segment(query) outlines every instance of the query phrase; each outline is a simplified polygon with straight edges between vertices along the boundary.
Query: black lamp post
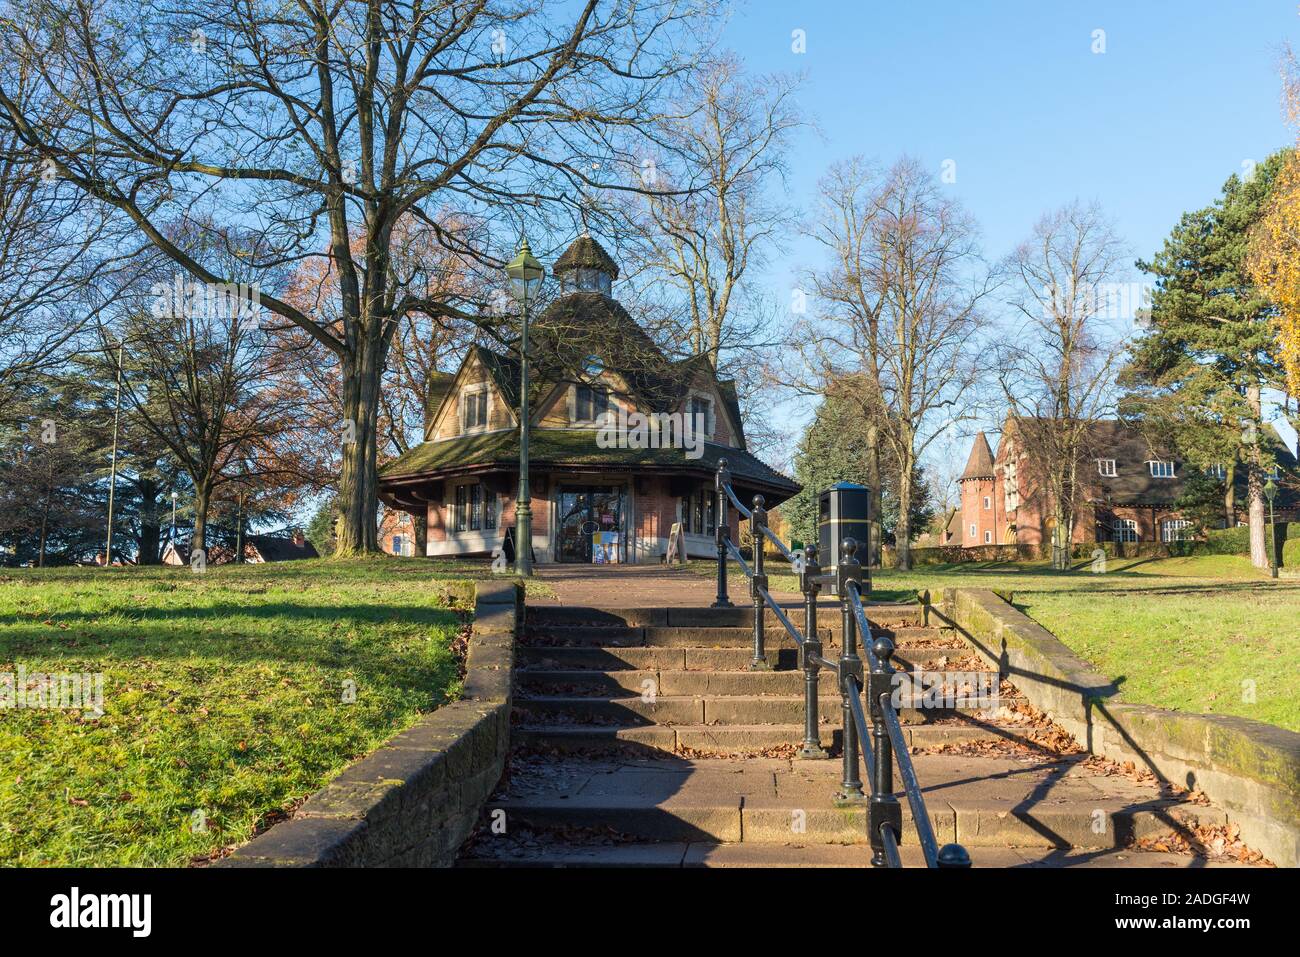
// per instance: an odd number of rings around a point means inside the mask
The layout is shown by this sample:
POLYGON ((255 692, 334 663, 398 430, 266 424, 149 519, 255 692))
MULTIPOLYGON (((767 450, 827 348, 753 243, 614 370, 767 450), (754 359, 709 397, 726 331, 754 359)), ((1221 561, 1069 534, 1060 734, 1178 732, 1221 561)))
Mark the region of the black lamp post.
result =
POLYGON ((531 551, 531 510, 528 472, 529 468, 529 438, 530 430, 528 397, 529 391, 528 342, 529 300, 535 298, 535 294, 545 273, 544 266, 532 255, 527 239, 523 238, 518 253, 505 267, 515 297, 520 301, 522 310, 522 326, 520 344, 520 404, 519 417, 520 431, 519 486, 516 504, 516 573, 521 576, 530 576, 532 572, 531 551))
POLYGON ((1278 578, 1277 541, 1275 523, 1274 502, 1278 488, 1271 477, 1262 490, 1269 505, 1270 521, 1269 532, 1271 541, 1270 552, 1270 576, 1274 579, 1278 578))

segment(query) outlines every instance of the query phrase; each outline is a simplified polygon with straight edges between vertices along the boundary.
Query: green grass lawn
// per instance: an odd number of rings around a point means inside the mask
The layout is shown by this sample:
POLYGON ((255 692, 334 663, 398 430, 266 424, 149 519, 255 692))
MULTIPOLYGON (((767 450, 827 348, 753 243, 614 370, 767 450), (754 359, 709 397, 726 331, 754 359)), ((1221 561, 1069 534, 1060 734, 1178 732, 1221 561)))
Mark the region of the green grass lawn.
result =
MULTIPOLYGON (((888 569, 872 571, 874 600, 914 601, 919 590, 929 589, 937 601, 943 588, 978 587, 1012 593, 1015 605, 1052 631, 1077 653, 1120 684, 1124 700, 1191 712, 1233 714, 1300 731, 1300 581, 1272 581, 1240 556, 1209 555, 1178 558, 1109 559, 1104 574, 1092 573, 1089 560, 1078 561, 1070 572, 1053 571, 1046 562, 993 562, 919 567, 907 572, 888 569)), ((792 575, 771 575, 772 590, 796 591, 798 582, 792 575)), ((708 562, 692 563, 700 575, 714 574, 708 562)), ((770 571, 786 563, 769 562, 770 571)))
POLYGON ((183 865, 241 841, 280 816, 351 761, 459 692, 459 662, 452 643, 466 622, 467 577, 483 577, 483 567, 386 558, 362 561, 308 561, 271 565, 214 567, 200 575, 187 568, 0 570, 0 672, 103 673, 104 715, 23 707, 0 710, 0 865, 183 865))

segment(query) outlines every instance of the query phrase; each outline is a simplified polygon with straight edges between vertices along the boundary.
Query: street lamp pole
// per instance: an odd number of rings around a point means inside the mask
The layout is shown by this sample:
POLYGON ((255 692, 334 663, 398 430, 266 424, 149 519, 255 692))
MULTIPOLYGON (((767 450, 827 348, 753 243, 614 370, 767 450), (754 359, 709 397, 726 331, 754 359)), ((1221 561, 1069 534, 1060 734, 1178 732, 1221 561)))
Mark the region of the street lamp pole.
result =
POLYGON ((175 543, 176 514, 178 495, 177 491, 172 491, 170 496, 172 504, 171 531, 171 541, 174 547, 175 543))
POLYGON ((528 357, 529 297, 539 285, 545 273, 542 264, 534 258, 525 236, 515 257, 504 269, 521 304, 520 372, 519 423, 520 428, 519 481, 516 503, 516 573, 522 577, 529 577, 532 573, 531 546, 531 499, 529 485, 529 370, 528 357))
POLYGON ((1278 488, 1271 477, 1266 484, 1263 491, 1269 505, 1269 513, 1270 517, 1269 532, 1271 541, 1270 552, 1270 576, 1274 579, 1278 578, 1277 541, 1275 522, 1274 502, 1278 488))

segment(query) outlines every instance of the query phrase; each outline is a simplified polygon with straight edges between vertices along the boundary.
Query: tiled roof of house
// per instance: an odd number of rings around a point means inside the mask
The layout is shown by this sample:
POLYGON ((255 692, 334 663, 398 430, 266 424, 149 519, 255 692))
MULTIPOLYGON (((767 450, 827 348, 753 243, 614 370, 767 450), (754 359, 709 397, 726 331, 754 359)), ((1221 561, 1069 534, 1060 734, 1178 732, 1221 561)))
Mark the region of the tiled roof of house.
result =
MULTIPOLYGON (((1145 436, 1138 427, 1117 419, 1105 419, 1092 422, 1085 438, 1081 456, 1081 478, 1088 489, 1089 498, 1101 506, 1173 507, 1184 491, 1186 480, 1195 471, 1192 467, 1145 436), (1173 461, 1175 467, 1172 479, 1152 475, 1152 461, 1173 461), (1098 460, 1115 460, 1115 476, 1102 476, 1098 460)), ((1278 483, 1277 508, 1288 508, 1300 503, 1300 477, 1295 456, 1271 425, 1265 425, 1260 434, 1263 446, 1277 461, 1282 478, 1278 483)), ((1245 504, 1248 491, 1247 469, 1239 466, 1234 473, 1234 495, 1239 504, 1245 504)), ((1007 435, 1027 432, 1009 421, 1007 435)), ((1032 431, 1028 437, 1011 441, 1032 443, 1032 431)), ((1022 452, 1032 461, 1034 456, 1031 448, 1022 452)))
MULTIPOLYGON (((749 485, 785 498, 797 493, 799 485, 744 450, 705 443, 699 459, 686 458, 686 450, 673 448, 647 449, 600 448, 596 442, 596 429, 534 429, 530 435, 530 461, 540 467, 636 468, 641 471, 669 470, 709 476, 716 472, 719 460, 725 458, 737 485, 749 485)), ((471 468, 498 465, 508 469, 518 468, 518 433, 514 430, 477 434, 438 442, 426 442, 380 468, 380 475, 386 484, 403 478, 436 477, 471 468)))

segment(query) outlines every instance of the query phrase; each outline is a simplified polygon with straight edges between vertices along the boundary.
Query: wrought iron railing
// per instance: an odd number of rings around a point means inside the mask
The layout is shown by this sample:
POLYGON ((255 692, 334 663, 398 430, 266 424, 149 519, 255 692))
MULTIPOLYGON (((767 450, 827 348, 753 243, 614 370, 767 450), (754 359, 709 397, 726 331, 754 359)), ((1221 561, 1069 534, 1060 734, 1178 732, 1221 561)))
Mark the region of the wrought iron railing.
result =
POLYGON ((939 848, 903 734, 895 700, 896 672, 893 664, 894 644, 884 635, 872 639, 872 630, 863 605, 863 569, 856 556, 857 542, 846 538, 834 574, 822 574, 816 546, 809 543, 800 555, 789 548, 768 528, 764 497, 756 495, 747 509, 733 491, 726 459, 720 461, 715 480, 716 497, 717 596, 713 607, 732 607, 727 586, 728 563, 733 557, 748 580, 753 608, 753 639, 752 670, 769 670, 766 645, 766 611, 770 609, 798 649, 799 665, 805 676, 804 733, 798 756, 807 759, 826 758, 819 732, 819 673, 824 668, 835 672, 842 701, 841 757, 842 761, 841 799, 846 802, 864 801, 867 808, 867 830, 873 852, 872 866, 901 867, 902 810, 894 785, 895 762, 927 868, 969 868, 971 858, 959 843, 939 848), (765 542, 771 542, 795 569, 804 599, 804 625, 802 633, 771 595, 765 565, 765 542), (823 584, 834 581, 839 598, 842 623, 841 653, 838 662, 824 657, 817 619, 819 595, 823 584), (752 567, 730 537, 730 510, 732 506, 749 522, 752 544, 752 567), (864 682, 863 662, 858 653, 858 633, 862 636, 868 667, 864 682), (865 794, 859 768, 864 760, 869 771, 869 790, 865 794), (864 711, 862 698, 865 689, 868 705, 864 711))

